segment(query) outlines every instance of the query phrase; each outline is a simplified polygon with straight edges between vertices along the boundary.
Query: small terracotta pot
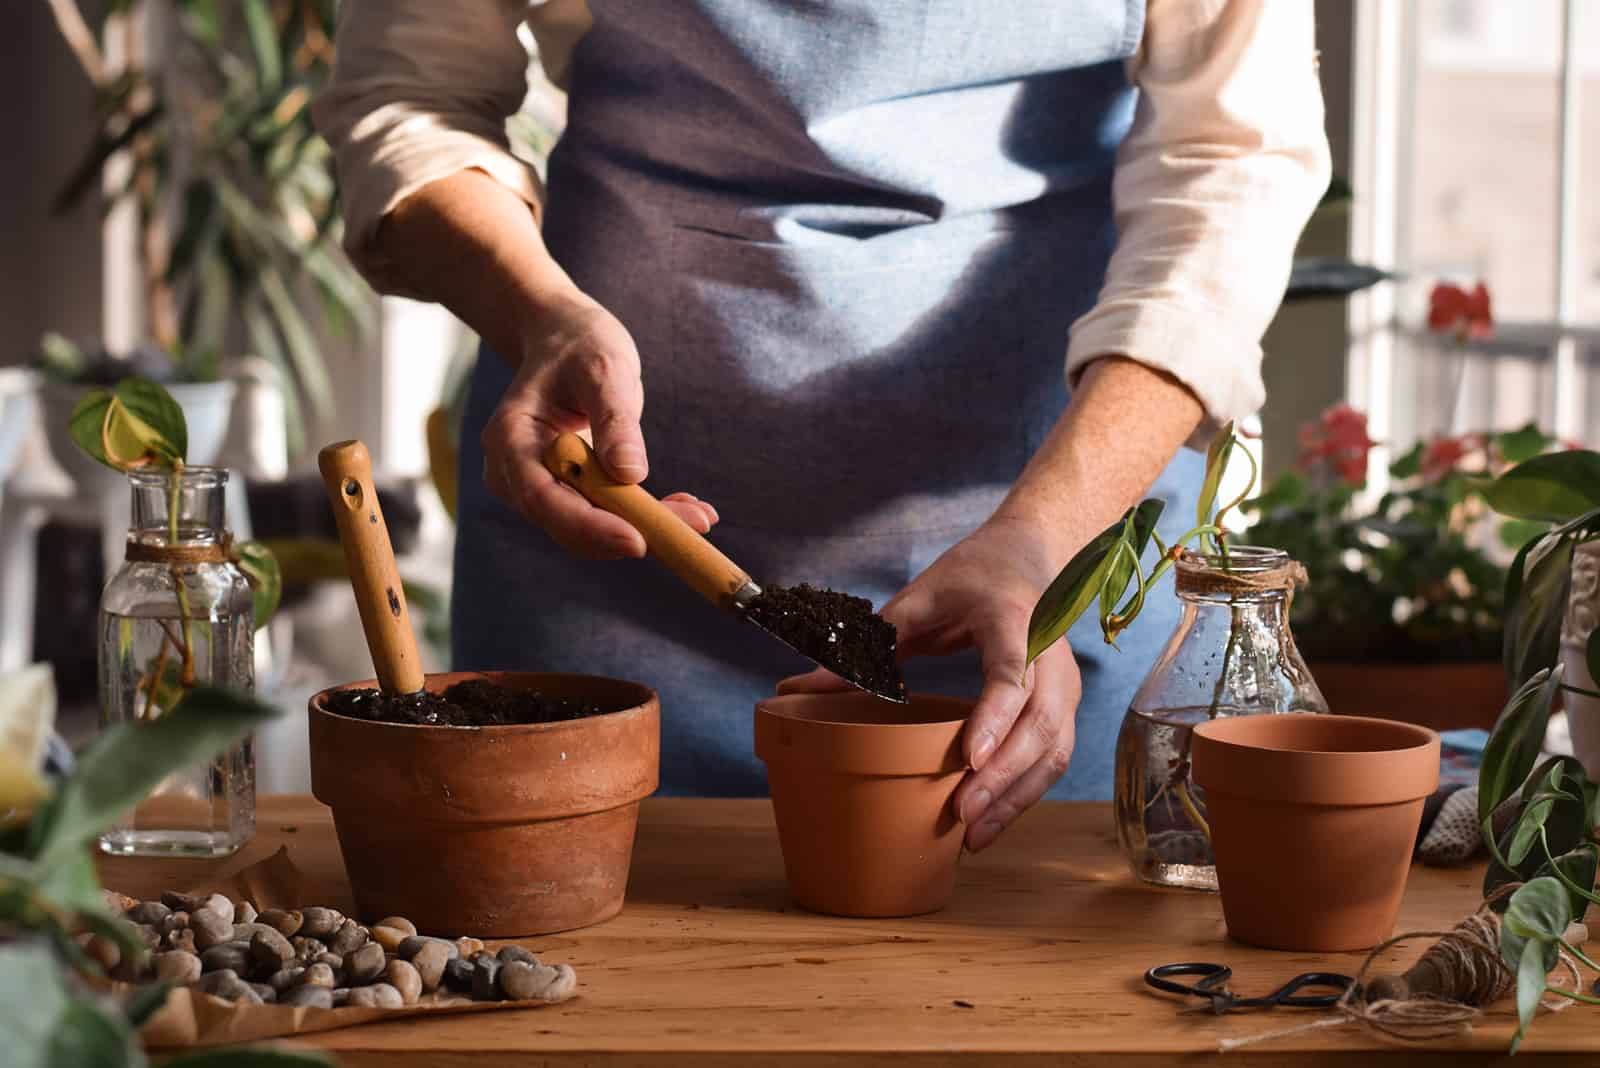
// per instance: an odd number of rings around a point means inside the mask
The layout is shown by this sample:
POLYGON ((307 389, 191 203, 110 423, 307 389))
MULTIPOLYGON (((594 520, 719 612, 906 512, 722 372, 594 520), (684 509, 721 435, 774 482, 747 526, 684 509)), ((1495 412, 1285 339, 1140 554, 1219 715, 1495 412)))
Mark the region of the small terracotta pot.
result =
POLYGON ((1347 951, 1370 948, 1392 934, 1408 874, 1425 798, 1438 787, 1440 737, 1429 728, 1387 720, 1352 716, 1288 714, 1216 719, 1193 728, 1193 777, 1203 789, 1226 925, 1231 936, 1252 945, 1299 951, 1347 951))
MULTIPOLYGON (((640 801, 657 789, 659 767, 659 702, 653 690, 635 683, 577 674, 463 673, 428 675, 425 686, 436 693, 463 679, 478 678, 616 710, 583 719, 546 724, 474 728, 431 727, 378 723, 333 714, 325 709, 326 690, 310 699, 309 729, 313 794, 330 807, 358 910, 365 920, 396 914, 410 919, 425 933, 487 937, 530 936, 587 926, 615 916, 622 907, 640 801)), ((335 689, 376 686, 371 679, 335 689)))
POLYGON ((885 917, 918 915, 943 909, 953 892, 964 831, 950 800, 965 771, 960 739, 972 702, 944 697, 912 694, 907 705, 894 704, 861 692, 780 696, 759 702, 755 714, 755 751, 765 764, 790 889, 797 904, 813 911, 844 916, 885 917))
POLYGON ((1350 661, 1312 661, 1309 667, 1332 712, 1339 715, 1385 715, 1437 730, 1473 728, 1491 729, 1508 698, 1503 665, 1497 660, 1432 663, 1401 663, 1350 661))

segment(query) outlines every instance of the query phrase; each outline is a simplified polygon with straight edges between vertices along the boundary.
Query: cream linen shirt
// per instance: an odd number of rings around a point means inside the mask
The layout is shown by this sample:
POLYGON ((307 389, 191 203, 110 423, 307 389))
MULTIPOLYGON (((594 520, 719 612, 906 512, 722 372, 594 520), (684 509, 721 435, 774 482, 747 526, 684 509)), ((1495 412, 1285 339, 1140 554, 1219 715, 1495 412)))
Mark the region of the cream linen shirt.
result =
MULTIPOLYGON (((1139 91, 1134 124, 1119 151, 1113 187, 1118 240, 1097 305, 1072 326, 1066 361, 1071 379, 1096 357, 1119 353, 1172 374, 1200 397, 1212 425, 1249 416, 1264 402, 1259 341, 1281 300, 1298 236, 1329 180, 1330 166, 1316 62, 1312 0, 1149 0, 1142 44, 1126 66, 1139 91)), ((538 214, 544 193, 536 170, 510 152, 505 124, 525 101, 528 55, 517 33, 526 24, 550 80, 563 85, 572 48, 591 26, 585 0, 451 0, 342 0, 335 75, 315 104, 316 123, 335 149, 347 227, 346 250, 379 291, 405 294, 373 241, 380 222, 400 201, 426 184, 466 169, 482 170, 518 194, 538 214)))

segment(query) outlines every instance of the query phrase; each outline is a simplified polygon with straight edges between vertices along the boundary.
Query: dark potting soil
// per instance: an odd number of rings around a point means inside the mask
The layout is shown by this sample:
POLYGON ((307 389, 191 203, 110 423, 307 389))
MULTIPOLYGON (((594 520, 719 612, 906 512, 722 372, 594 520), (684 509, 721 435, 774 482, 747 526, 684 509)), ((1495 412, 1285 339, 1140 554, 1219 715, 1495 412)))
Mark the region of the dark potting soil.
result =
POLYGON ((769 586, 744 609, 751 619, 809 657, 842 676, 874 692, 903 696, 905 687, 895 660, 896 636, 895 626, 874 612, 868 599, 802 584, 794 587, 769 586))
POLYGON ((337 714, 370 721, 414 725, 473 727, 540 724, 579 719, 608 711, 592 704, 550 697, 537 691, 505 687, 484 679, 469 679, 452 685, 440 693, 426 692, 408 695, 388 695, 371 688, 340 690, 327 696, 327 710, 337 714))

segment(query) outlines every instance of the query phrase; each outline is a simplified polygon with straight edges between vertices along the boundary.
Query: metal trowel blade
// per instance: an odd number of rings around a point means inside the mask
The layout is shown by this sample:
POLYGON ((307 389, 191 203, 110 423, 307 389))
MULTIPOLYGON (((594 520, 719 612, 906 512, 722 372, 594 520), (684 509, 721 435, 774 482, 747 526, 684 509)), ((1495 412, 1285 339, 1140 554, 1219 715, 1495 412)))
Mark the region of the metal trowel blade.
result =
POLYGON ((899 704, 909 704, 902 681, 899 691, 888 692, 875 688, 847 671, 842 665, 815 658, 796 647, 786 639, 766 627, 745 611, 745 607, 762 592, 755 582, 748 582, 735 593, 733 600, 736 613, 748 623, 813 663, 828 670, 856 688, 884 700, 899 704))

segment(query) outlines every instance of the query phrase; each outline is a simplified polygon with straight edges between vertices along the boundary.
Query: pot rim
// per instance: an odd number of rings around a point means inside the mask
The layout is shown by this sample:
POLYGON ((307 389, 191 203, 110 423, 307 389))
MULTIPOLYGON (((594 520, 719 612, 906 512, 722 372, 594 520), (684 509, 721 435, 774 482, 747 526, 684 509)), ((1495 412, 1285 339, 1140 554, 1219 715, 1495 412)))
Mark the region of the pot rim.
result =
POLYGON ((533 672, 485 670, 427 673, 424 678, 425 689, 430 681, 447 675, 460 682, 469 677, 505 684, 506 678, 519 679, 558 678, 570 680, 591 681, 634 688, 642 695, 642 699, 625 707, 575 719, 533 724, 505 724, 474 726, 439 724, 410 724, 371 720, 339 714, 325 707, 326 699, 332 693, 352 689, 380 689, 377 678, 359 680, 326 688, 312 695, 308 703, 309 712, 363 728, 385 730, 431 732, 484 732, 500 735, 523 733, 554 733, 566 729, 582 729, 585 724, 631 713, 641 713, 660 699, 655 690, 641 683, 611 677, 569 672, 533 672))
POLYGON ((1436 731, 1418 725, 1374 717, 1295 713, 1218 719, 1194 726, 1192 759, 1195 781, 1210 794, 1237 799, 1324 806, 1359 806, 1394 804, 1422 799, 1432 793, 1438 785, 1440 738, 1436 731), (1235 740, 1227 736, 1239 732, 1279 734, 1307 729, 1346 734, 1355 746, 1363 736, 1373 743, 1354 748, 1310 747, 1292 744, 1289 740, 1235 740))
POLYGON ((959 742, 975 701, 943 695, 911 692, 906 705, 891 703, 863 692, 841 692, 780 695, 760 700, 755 707, 755 752, 770 771, 802 764, 830 774, 870 776, 939 775, 962 771, 967 766, 959 742), (885 716, 917 716, 919 709, 933 717, 902 722, 875 722, 844 718, 823 718, 816 713, 834 709, 846 717, 850 709, 865 710, 885 716))

